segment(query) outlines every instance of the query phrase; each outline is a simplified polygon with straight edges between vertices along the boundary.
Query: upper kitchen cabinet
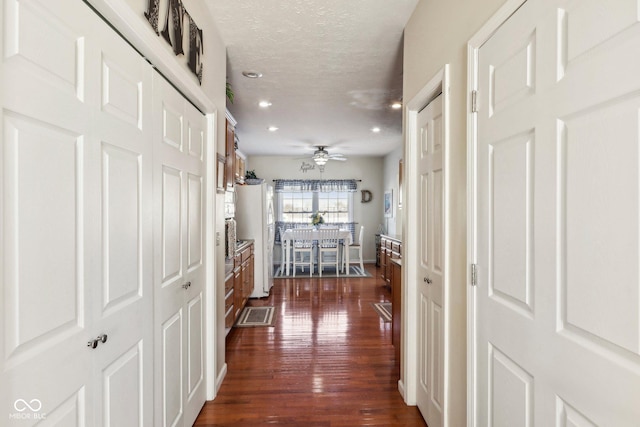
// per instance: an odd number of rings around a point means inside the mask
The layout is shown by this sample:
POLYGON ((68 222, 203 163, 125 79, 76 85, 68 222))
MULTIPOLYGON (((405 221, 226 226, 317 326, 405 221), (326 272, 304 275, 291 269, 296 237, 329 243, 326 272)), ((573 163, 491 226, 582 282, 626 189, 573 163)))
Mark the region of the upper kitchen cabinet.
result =
POLYGON ((235 129, 237 122, 228 110, 226 113, 226 126, 225 149, 226 160, 225 167, 225 182, 227 189, 232 189, 235 183, 236 165, 235 140, 235 129))

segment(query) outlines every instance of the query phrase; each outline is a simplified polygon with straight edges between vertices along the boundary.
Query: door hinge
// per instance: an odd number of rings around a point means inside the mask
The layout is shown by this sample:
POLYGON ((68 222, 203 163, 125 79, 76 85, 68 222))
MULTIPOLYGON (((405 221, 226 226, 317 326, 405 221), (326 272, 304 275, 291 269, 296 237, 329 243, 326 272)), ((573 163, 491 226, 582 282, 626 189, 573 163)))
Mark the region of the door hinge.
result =
POLYGON ((477 105, 477 90, 473 90, 471 93, 471 111, 472 113, 476 113, 478 112, 477 105))
POLYGON ((477 264, 471 264, 471 285, 473 286, 477 286, 477 264))

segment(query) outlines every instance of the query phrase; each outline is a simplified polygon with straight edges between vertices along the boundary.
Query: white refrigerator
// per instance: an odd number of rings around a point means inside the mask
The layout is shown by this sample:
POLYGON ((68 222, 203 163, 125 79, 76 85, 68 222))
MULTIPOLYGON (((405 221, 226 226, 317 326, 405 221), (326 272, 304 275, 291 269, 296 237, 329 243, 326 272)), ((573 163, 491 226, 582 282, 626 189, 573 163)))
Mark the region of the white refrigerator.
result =
POLYGON ((250 297, 255 298, 267 297, 273 284, 273 254, 275 231, 275 223, 273 197, 273 187, 265 183, 257 185, 248 185, 236 186, 236 199, 235 218, 237 225, 237 237, 241 240, 254 239, 254 289, 250 297))

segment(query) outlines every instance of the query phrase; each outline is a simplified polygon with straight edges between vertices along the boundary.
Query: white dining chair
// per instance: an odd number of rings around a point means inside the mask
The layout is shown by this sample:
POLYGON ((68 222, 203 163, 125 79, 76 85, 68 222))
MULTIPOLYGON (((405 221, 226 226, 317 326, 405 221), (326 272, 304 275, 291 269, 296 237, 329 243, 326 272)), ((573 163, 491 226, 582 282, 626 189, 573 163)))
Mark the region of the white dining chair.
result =
POLYGON ((319 275, 322 276, 323 269, 325 265, 335 265, 336 274, 339 275, 339 269, 340 259, 339 252, 340 246, 339 229, 334 227, 335 228, 324 228, 319 230, 318 249, 318 267, 319 275))
POLYGON ((286 244, 284 238, 284 228, 282 227, 278 227, 280 239, 281 251, 281 256, 280 267, 281 275, 284 275, 285 268, 287 267, 286 264, 286 244))
POLYGON ((310 272, 309 275, 312 276, 314 269, 313 246, 314 241, 313 236, 314 229, 293 229, 293 243, 292 247, 293 263, 293 276, 295 277, 298 264, 302 266, 302 271, 304 271, 304 266, 308 264, 310 272), (305 258, 305 255, 308 255, 308 262, 305 258))
MULTIPOLYGON (((354 259, 351 255, 352 252, 349 252, 349 264, 355 263, 359 263, 363 274, 364 272, 363 259, 363 255, 362 250, 363 246, 364 226, 361 225, 357 243, 352 243, 354 244, 344 246, 342 263, 344 269, 346 262, 346 251, 358 250, 358 257, 354 259)), ((346 265, 346 272, 348 275, 350 265, 346 265)))

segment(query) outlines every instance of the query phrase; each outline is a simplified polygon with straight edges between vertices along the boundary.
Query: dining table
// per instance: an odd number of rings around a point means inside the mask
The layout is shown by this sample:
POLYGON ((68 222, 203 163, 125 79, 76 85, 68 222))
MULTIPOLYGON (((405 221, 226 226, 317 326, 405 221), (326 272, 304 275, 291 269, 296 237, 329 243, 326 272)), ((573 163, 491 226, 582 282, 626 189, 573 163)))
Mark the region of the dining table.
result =
MULTIPOLYGON (((281 241, 285 249, 285 271, 286 277, 290 275, 291 258, 289 249, 294 236, 295 229, 286 229, 281 237, 281 241)), ((350 259, 349 258, 349 251, 345 249, 353 243, 352 231, 348 229, 339 229, 338 235, 343 245, 343 249, 346 259, 346 265, 348 269, 350 259)), ((324 228, 312 229, 312 238, 316 241, 322 240, 323 236, 323 232, 329 231, 329 229, 324 228)), ((344 273, 345 268, 341 269, 344 273)))

